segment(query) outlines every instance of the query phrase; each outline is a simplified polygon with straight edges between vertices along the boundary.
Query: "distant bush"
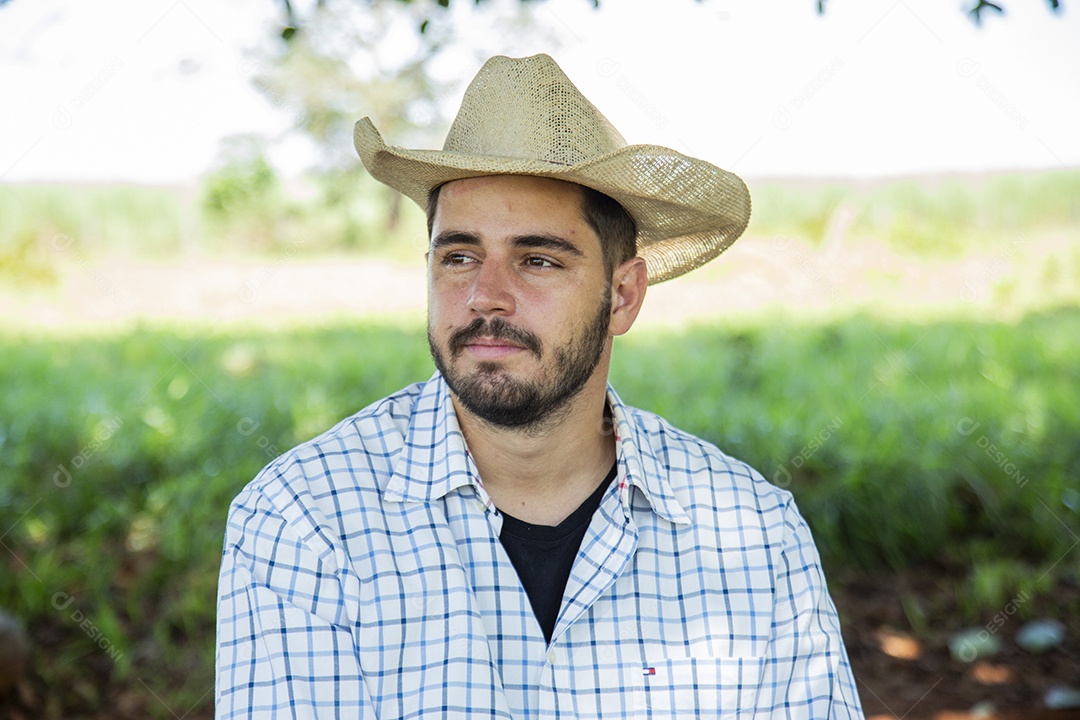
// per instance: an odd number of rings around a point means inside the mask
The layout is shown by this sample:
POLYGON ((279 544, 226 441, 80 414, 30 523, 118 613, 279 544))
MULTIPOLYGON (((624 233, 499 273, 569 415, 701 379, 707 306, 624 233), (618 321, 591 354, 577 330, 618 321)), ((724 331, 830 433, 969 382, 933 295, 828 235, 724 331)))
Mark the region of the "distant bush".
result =
MULTIPOLYGON (((118 254, 163 257, 195 251, 205 253, 305 254, 347 252, 401 256, 426 244, 426 231, 422 211, 377 182, 358 166, 287 183, 276 176, 256 138, 237 138, 199 188, 164 188, 125 186, 4 185, 0 194, 0 276, 47 280, 59 247, 92 255, 118 254)), ((1071 231, 1080 224, 1080 170, 975 177, 904 179, 881 181, 751 181, 754 206, 749 235, 801 237, 813 243, 824 242, 830 232, 839 237, 884 239, 897 248, 921 255, 953 255, 1023 238, 1027 234, 1071 231)))
POLYGON ((282 212, 285 198, 279 181, 265 154, 265 143, 252 136, 231 137, 218 167, 205 177, 202 186, 201 206, 205 218, 210 222, 225 228, 234 225, 265 224, 266 235, 273 236, 273 223, 282 212))
POLYGON ((922 255, 954 255, 975 248, 1016 240, 1018 236, 1038 230, 1070 230, 1080 225, 1080 170, 1032 173, 1010 173, 982 176, 954 176, 864 181, 790 180, 750 182, 754 205, 749 232, 761 235, 788 235, 801 237, 815 243, 824 241, 831 225, 846 223, 848 236, 886 239, 896 248, 922 255))
POLYGON ((53 264, 62 253, 77 252, 94 255, 117 254, 157 257, 178 254, 194 242, 195 211, 191 206, 190 191, 175 188, 133 187, 118 185, 69 186, 40 184, 0 187, 0 260, 22 258, 22 262, 41 265, 53 264))
POLYGON ((951 321, 932 324, 888 323, 861 317, 824 325, 756 324, 741 331, 708 327, 660 338, 626 339, 613 364, 613 382, 627 402, 657 409, 682 428, 711 440, 794 493, 830 563, 868 568, 899 568, 929 562, 962 568, 987 560, 987 545, 998 559, 1011 559, 1043 572, 1066 554, 1074 539, 1067 529, 1080 527, 1080 503, 1076 474, 1080 464, 1080 416, 1074 407, 1080 395, 1080 311, 1070 308, 1028 316, 1016 324, 951 321))

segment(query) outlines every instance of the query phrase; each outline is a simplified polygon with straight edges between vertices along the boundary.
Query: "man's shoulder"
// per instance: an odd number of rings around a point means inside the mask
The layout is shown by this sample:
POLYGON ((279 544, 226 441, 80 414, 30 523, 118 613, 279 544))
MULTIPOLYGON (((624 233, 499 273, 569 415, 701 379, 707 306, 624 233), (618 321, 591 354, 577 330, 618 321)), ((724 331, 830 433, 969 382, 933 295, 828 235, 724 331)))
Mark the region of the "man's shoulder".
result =
POLYGON ((373 403, 343 420, 317 436, 292 448, 271 461, 246 487, 242 495, 249 493, 273 495, 285 492, 290 495, 331 493, 336 492, 340 483, 345 481, 359 488, 375 490, 381 479, 392 474, 394 461, 401 451, 425 383, 419 381, 373 403))
POLYGON ((792 501, 789 491, 767 481, 759 471, 746 462, 728 454, 716 444, 677 427, 660 415, 640 408, 624 407, 627 418, 635 432, 638 451, 649 461, 655 462, 656 469, 665 475, 675 495, 682 500, 697 504, 706 501, 715 507, 728 507, 750 503, 757 509, 780 509, 792 501))

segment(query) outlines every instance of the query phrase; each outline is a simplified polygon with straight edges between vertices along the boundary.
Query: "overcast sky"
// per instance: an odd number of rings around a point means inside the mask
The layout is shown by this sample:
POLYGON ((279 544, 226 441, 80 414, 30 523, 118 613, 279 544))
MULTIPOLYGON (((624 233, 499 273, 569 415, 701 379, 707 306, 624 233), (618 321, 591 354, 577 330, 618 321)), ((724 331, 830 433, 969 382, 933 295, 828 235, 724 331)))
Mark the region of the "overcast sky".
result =
MULTIPOLYGON (((668 145, 746 176, 861 176, 1079 167, 1080 156, 1080 19, 1072 1, 1056 16, 1037 0, 1005 0, 1006 17, 989 15, 982 30, 973 26, 957 1, 921 0, 882 2, 830 0, 825 17, 816 16, 812 0, 765 2, 746 0, 604 0, 595 12, 591 0, 550 0, 529 4, 547 37, 509 44, 516 55, 548 51, 629 141, 668 145)), ((253 132, 276 136, 287 126, 287 112, 272 107, 250 84, 250 50, 270 35, 280 3, 270 0, 98 0, 14 0, 0 10, 0 181, 125 181, 167 183, 192 181, 211 165, 223 135, 253 132)), ((487 19, 475 18, 472 0, 456 0, 462 47, 458 62, 440 70, 468 82, 486 51, 505 51, 507 39, 492 37, 490 17, 518 8, 518 0, 488 0, 487 19)), ((282 170, 293 174, 311 160, 303 143, 279 144, 273 157, 282 170)), ((452 115, 459 97, 446 104, 452 115)))

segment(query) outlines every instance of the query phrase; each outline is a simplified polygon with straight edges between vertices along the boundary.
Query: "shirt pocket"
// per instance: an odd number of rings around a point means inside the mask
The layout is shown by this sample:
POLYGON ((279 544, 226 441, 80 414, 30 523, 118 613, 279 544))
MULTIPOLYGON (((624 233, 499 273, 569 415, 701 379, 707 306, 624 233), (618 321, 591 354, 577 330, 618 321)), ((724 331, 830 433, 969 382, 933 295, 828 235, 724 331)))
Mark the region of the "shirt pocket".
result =
POLYGON ((763 674, 764 659, 756 657, 738 658, 695 657, 663 660, 643 669, 645 703, 650 718, 752 718, 756 706, 763 674))

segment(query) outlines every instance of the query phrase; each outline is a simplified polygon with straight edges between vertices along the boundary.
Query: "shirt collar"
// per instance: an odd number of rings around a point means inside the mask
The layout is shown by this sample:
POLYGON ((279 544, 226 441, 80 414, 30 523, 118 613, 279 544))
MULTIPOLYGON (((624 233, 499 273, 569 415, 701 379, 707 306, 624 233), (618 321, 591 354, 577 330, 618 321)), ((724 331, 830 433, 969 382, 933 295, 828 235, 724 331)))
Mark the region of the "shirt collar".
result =
POLYGON ((440 373, 436 372, 422 387, 413 409, 401 454, 394 467, 394 473, 384 490, 384 497, 391 501, 411 501, 424 502, 440 498, 460 487, 471 484, 479 489, 483 498, 490 503, 478 480, 478 472, 470 456, 453 408, 449 389, 440 373))
MULTIPOLYGON (((413 409, 401 455, 394 467, 394 474, 383 490, 387 501, 409 501, 424 502, 438 499, 463 486, 473 485, 481 498, 490 507, 491 502, 479 479, 479 474, 469 453, 454 410, 449 389, 440 373, 436 372, 422 387, 413 409)), ((658 515, 676 524, 690 523, 690 518, 675 497, 650 435, 638 423, 609 384, 607 391, 617 452, 620 496, 626 515, 630 515, 630 486, 636 487, 658 515)))
POLYGON ((612 412, 613 431, 616 439, 619 468, 620 497, 628 518, 631 500, 630 487, 636 487, 658 515, 675 524, 689 524, 691 519, 674 495, 663 464, 659 459, 657 449, 653 444, 654 438, 637 422, 632 409, 624 405, 609 383, 607 390, 608 402, 612 412))

